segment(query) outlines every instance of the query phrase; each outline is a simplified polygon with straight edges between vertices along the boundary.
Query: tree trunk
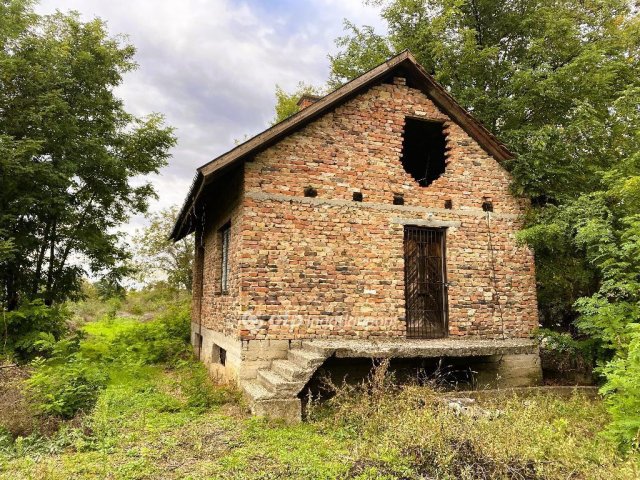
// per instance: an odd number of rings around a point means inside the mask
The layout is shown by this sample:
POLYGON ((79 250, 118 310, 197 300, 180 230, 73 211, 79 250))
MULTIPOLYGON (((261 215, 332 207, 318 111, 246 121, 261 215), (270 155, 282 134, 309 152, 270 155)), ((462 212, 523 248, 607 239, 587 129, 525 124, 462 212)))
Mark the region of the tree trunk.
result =
POLYGON ((57 223, 56 219, 53 220, 50 245, 49 261, 46 286, 45 295, 45 303, 47 306, 51 306, 53 302, 53 290, 52 292, 53 281, 54 265, 55 255, 56 233, 57 223))
POLYGON ((51 225, 49 220, 46 225, 44 234, 36 265, 36 268, 34 276, 32 291, 32 296, 35 297, 38 293, 40 281, 40 276, 42 272, 42 265, 44 261, 45 254, 48 242, 51 225))

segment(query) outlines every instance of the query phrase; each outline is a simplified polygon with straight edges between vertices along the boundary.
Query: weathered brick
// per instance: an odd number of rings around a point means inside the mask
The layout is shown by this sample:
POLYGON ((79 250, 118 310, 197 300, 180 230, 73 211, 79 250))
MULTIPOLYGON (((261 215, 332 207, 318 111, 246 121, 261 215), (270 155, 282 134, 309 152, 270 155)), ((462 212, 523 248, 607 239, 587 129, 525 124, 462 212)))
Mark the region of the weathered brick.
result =
POLYGON ((194 262, 194 314, 206 327, 243 340, 355 337, 405 337, 404 256, 403 243, 404 221, 439 222, 447 225, 447 253, 449 336, 528 337, 537 324, 537 305, 532 251, 515 240, 526 202, 509 193, 510 177, 507 171, 420 91, 406 86, 404 79, 395 78, 392 84, 376 85, 256 155, 244 168, 243 172, 208 203, 201 243, 204 247, 194 262), (400 164, 404 123, 407 116, 444 121, 448 149, 446 172, 428 187, 419 186, 400 164), (220 293, 220 227, 231 221, 229 294, 220 293), (481 204, 486 197, 494 203, 489 225, 481 204), (304 197, 304 190, 311 185, 318 192, 315 198, 304 197), (393 205, 393 196, 402 192, 405 205, 393 205), (491 230, 495 272, 489 247, 489 226, 491 230), (353 191, 362 192, 363 202, 353 201, 353 191), (445 200, 451 201, 451 209, 445 208, 445 200))

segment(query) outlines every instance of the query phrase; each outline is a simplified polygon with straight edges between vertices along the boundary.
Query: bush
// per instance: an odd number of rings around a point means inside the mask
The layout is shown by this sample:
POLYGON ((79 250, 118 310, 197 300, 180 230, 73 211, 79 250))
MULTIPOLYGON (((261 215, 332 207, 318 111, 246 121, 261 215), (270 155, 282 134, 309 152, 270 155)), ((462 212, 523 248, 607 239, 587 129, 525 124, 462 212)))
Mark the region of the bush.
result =
POLYGON ((108 377, 99 364, 94 363, 83 357, 77 349, 77 343, 69 341, 60 341, 56 347, 56 351, 50 359, 38 358, 31 362, 35 373, 25 382, 31 399, 40 414, 56 416, 65 419, 73 418, 79 411, 88 411, 93 408, 100 392, 107 384, 108 377))
POLYGON ((110 345, 110 353, 119 361, 140 364, 150 364, 165 363, 173 365, 188 354, 188 345, 190 337, 190 313, 185 305, 171 308, 159 318, 151 322, 145 323, 133 322, 114 337, 110 345))
POLYGON ((591 379, 592 372, 598 358, 602 358, 604 354, 601 350, 599 341, 591 338, 575 339, 567 332, 558 332, 546 329, 537 330, 536 336, 541 345, 541 355, 542 365, 547 375, 551 372, 558 374, 564 380, 576 380, 581 378, 588 383, 591 379))
POLYGON ((5 324, 2 329, 6 332, 6 347, 3 352, 6 355, 14 355, 20 360, 29 360, 38 354, 43 353, 41 349, 43 341, 50 343, 59 339, 68 331, 67 322, 70 314, 64 306, 56 306, 48 307, 40 300, 22 304, 19 309, 9 312, 3 312, 5 324))
POLYGON ((601 391, 606 397, 607 408, 612 418, 612 422, 607 429, 608 434, 618 442, 624 450, 631 448, 640 450, 640 325, 632 325, 631 332, 631 339, 626 357, 613 360, 600 370, 606 378, 606 384, 602 387, 601 391))

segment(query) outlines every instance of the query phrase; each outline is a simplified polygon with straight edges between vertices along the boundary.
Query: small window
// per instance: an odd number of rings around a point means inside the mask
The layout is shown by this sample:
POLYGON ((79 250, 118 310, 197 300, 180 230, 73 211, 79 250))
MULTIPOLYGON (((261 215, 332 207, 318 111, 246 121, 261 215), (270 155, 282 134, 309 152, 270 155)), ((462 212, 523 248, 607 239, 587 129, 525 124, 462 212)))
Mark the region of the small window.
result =
POLYGON ((446 201, 445 199, 444 205, 445 209, 447 209, 451 210, 452 208, 452 201, 451 199, 447 199, 446 201))
POLYGON ((218 345, 214 343, 212 346, 211 357, 211 363, 218 363, 224 366, 226 363, 226 350, 218 345))
POLYGON ((483 211, 488 212, 493 212, 493 204, 491 200, 484 199, 482 206, 483 211))
POLYGON ((443 174, 445 170, 445 160, 446 138, 443 131, 443 124, 439 122, 419 120, 407 118, 405 122, 401 162, 404 168, 420 185, 426 187, 443 174))
POLYGON ((308 186, 304 188, 304 196, 312 198, 317 197, 317 191, 314 187, 308 186))
POLYGON ((404 205, 404 198, 403 194, 394 194, 393 199, 393 204, 396 205, 404 205))
POLYGON ((222 366, 226 365, 226 350, 223 348, 219 348, 219 362, 222 366))
POLYGON ((230 234, 230 224, 226 224, 220 231, 221 239, 221 280, 220 284, 222 293, 228 293, 229 262, 230 234))
POLYGON ((364 201, 363 200, 363 194, 360 192, 353 192, 352 199, 353 197, 353 201, 360 202, 364 201))

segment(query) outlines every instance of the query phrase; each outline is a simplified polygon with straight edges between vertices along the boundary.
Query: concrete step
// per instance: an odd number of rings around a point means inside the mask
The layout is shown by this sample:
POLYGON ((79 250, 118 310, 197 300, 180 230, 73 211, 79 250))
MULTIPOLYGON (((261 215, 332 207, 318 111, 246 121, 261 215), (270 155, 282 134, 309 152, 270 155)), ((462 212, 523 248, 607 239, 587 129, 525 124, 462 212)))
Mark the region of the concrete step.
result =
POLYGON ((271 370, 286 379, 292 381, 300 381, 305 380, 309 373, 310 369, 304 368, 300 365, 289 360, 274 360, 272 363, 271 370))
POLYGON ((318 352, 313 351, 304 349, 293 349, 288 351, 288 360, 298 365, 304 369, 308 369, 315 368, 319 367, 324 361, 327 357, 323 354, 318 352))
POLYGON ((310 341, 302 341, 302 350, 311 351, 322 355, 326 358, 330 357, 335 352, 335 348, 322 344, 318 342, 310 341))
POLYGON ((270 370, 266 369, 264 370, 259 370, 257 376, 258 383, 270 391, 274 393, 277 398, 295 397, 304 386, 304 382, 287 380, 287 379, 270 370))
POLYGON ((276 395, 275 392, 269 390, 260 384, 256 381, 252 380, 242 381, 241 387, 250 403, 258 401, 266 400, 275 398, 276 395))
POLYGON ((296 397, 291 398, 281 399, 270 399, 253 402, 251 404, 251 413, 257 416, 281 420, 283 420, 288 423, 297 423, 301 421, 301 400, 296 397))

